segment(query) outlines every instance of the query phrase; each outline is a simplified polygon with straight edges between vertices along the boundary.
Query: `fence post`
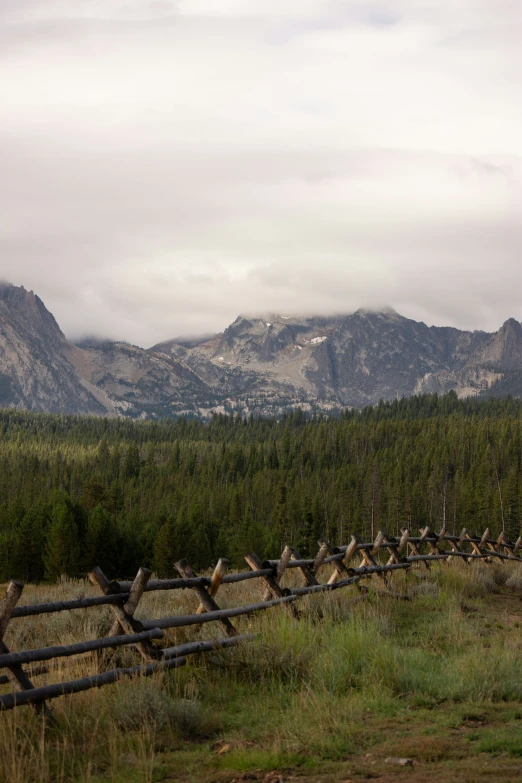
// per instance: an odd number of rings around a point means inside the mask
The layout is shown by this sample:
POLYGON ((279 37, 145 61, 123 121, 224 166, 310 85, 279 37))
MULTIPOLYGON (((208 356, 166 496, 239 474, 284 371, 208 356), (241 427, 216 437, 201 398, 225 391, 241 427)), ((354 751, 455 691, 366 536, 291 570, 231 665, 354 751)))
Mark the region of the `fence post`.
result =
MULTIPOLYGON (((405 562, 405 558, 400 554, 400 542, 397 538, 388 536, 385 530, 385 542, 389 544, 388 548, 390 552, 390 556, 387 562, 387 566, 395 563, 397 564, 405 562)), ((406 575, 408 572, 406 569, 406 575)))
MULTIPOLYGON (((201 602, 196 613, 200 614, 206 611, 219 611, 220 607, 204 586, 200 585, 194 585, 193 589, 201 602)), ((228 563, 225 559, 219 561, 212 578, 214 581, 214 594, 216 593, 224 575, 228 563)), ((187 578, 196 578, 196 574, 186 560, 180 560, 174 564, 181 576, 187 578)), ((237 631, 234 626, 228 618, 224 618, 219 621, 224 629, 228 636, 237 636, 237 631)))
POLYGON ((344 566, 348 569, 348 564, 351 559, 356 553, 360 542, 356 535, 352 535, 350 542, 347 547, 344 556, 341 561, 344 566))
MULTIPOLYGON (((134 614, 145 589, 147 583, 151 575, 151 570, 144 568, 140 568, 132 584, 126 604, 122 606, 110 603, 110 608, 115 617, 114 628, 119 626, 124 634, 133 634, 143 630, 141 623, 134 618, 134 614)), ((119 583, 111 583, 99 567, 95 567, 88 575, 89 581, 100 588, 103 594, 108 595, 119 591, 119 583)), ((150 641, 142 641, 136 645, 147 665, 158 658, 158 652, 150 641)))
POLYGON ((440 544, 444 539, 446 531, 444 527, 438 534, 434 533, 430 530, 428 530, 428 537, 435 536, 436 540, 434 544, 432 541, 427 541, 431 556, 432 555, 441 555, 440 544))
POLYGON ((324 542, 320 544, 320 548, 315 558, 311 571, 312 575, 317 576, 318 571, 322 566, 324 561, 328 554, 329 546, 324 542))
MULTIPOLYGON (((305 587, 306 586, 315 586, 319 584, 312 570, 306 566, 301 566, 297 569, 303 577, 305 587)), ((297 549, 292 548, 292 560, 301 560, 303 559, 297 549)))
MULTIPOLYGON (((209 596, 213 597, 217 592, 221 584, 230 564, 229 560, 225 558, 219 558, 213 573, 210 584, 207 591, 209 596)), ((202 609, 201 605, 198 612, 202 609)))
MULTIPOLYGON (((18 581, 12 580, 8 584, 5 596, 0 602, 0 654, 9 654, 10 650, 3 640, 8 625, 16 605, 22 594, 24 585, 18 581)), ((21 665, 13 664, 6 667, 8 671, 7 677, 17 691, 24 691, 33 690, 35 687, 27 674, 24 670, 21 665)), ((50 722, 55 723, 56 721, 51 711, 44 702, 32 706, 36 712, 43 714, 50 722)))
MULTIPOLYGON (((287 568, 292 556, 293 551, 291 546, 286 545, 276 566, 275 581, 279 584, 282 577, 284 573, 287 568)), ((269 600, 271 595, 271 590, 267 587, 263 596, 263 600, 269 600)), ((267 564, 263 563, 263 567, 267 564)))
POLYGON ((497 543, 503 548, 505 553, 509 556, 513 556, 514 544, 507 538, 506 534, 502 531, 499 536, 497 543))
MULTIPOLYGON (((428 534, 428 528, 424 528, 426 529, 420 531, 421 533, 421 537, 418 543, 416 543, 410 540, 409 535, 407 541, 407 542, 414 556, 421 556, 420 548, 428 534)), ((430 567, 429 563, 424 560, 422 561, 427 569, 431 568, 430 567)), ((405 533, 407 532, 404 528, 401 532, 405 533)))
MULTIPOLYGON (((332 584, 338 580, 350 576, 350 573, 348 569, 341 560, 334 560, 332 563, 334 569, 327 583, 332 584)), ((320 548, 320 553, 325 547, 326 554, 330 556, 336 554, 334 548, 331 544, 325 537, 321 537, 318 541, 320 548)))
MULTIPOLYGON (((377 535, 371 549, 367 548, 361 549, 361 554, 363 558, 363 564, 369 567, 377 567, 378 564, 374 557, 379 551, 386 538, 386 533, 382 529, 377 535)), ((386 573, 378 573, 377 575, 382 581, 385 586, 388 587, 388 577, 386 573)))
MULTIPOLYGON (((277 571, 273 568, 273 575, 264 575, 260 576, 260 580, 264 583, 270 595, 272 595, 277 598, 285 597, 291 595, 291 591, 286 588, 281 588, 276 577, 277 571)), ((263 569, 265 565, 254 551, 245 556, 245 559, 248 565, 255 571, 259 571, 263 569)), ((290 602, 284 606, 291 615, 297 618, 298 616, 298 611, 290 602)), ((267 600, 264 596, 263 600, 267 600)))
POLYGON ((474 554, 481 555, 479 556, 483 557, 486 563, 489 561, 489 557, 484 557, 485 553, 478 543, 473 539, 478 537, 476 536, 472 536, 466 528, 465 542, 471 545, 474 554))

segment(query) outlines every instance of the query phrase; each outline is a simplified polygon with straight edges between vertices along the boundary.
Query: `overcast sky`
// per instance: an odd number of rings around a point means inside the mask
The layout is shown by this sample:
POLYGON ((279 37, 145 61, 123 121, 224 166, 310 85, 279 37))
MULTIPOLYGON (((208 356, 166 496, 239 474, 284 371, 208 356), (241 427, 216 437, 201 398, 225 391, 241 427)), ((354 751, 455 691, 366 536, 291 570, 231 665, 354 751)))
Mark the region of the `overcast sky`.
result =
POLYGON ((511 315, 522 321, 522 3, 518 0, 242 0, 0 0, 0 277, 39 293, 69 338, 89 334, 125 339, 144 346, 178 335, 221 330, 241 312, 316 313, 350 312, 362 306, 390 305, 405 315, 432 323, 493 330, 511 315))

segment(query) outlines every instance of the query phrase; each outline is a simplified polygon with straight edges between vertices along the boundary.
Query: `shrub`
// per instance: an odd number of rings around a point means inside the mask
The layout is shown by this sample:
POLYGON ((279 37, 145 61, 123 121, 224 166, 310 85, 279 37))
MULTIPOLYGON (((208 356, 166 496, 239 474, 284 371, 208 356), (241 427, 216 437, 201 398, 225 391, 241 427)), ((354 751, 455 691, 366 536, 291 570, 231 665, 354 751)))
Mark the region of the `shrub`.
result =
POLYGON ((157 730, 169 728, 176 729, 182 736, 208 736, 216 730, 215 723, 204 710, 199 700, 188 698, 174 699, 163 686, 161 681, 143 678, 120 686, 115 692, 112 698, 111 709, 113 720, 123 730, 135 730, 152 725, 157 730))
POLYGON ((508 588, 515 590, 522 590, 522 566, 517 566, 512 572, 510 576, 507 579, 505 583, 508 588))

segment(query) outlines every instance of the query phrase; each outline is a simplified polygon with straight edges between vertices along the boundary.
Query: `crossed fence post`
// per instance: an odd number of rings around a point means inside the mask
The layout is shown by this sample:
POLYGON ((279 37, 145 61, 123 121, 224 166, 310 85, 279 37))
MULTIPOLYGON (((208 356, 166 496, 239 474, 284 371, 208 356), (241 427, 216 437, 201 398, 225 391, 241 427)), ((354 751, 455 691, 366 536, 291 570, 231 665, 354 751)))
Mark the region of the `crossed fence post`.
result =
MULTIPOLYGON (((196 585, 192 588, 200 600, 200 604, 196 613, 201 614, 208 611, 217 611, 221 610, 214 598, 221 584, 230 563, 228 559, 224 558, 220 558, 215 568, 208 588, 201 585, 196 585)), ((196 578, 197 576, 186 560, 180 560, 174 565, 182 577, 191 578, 196 578)), ((228 636, 232 637, 238 634, 237 630, 228 618, 218 620, 228 636)))
MULTIPOLYGON (((6 631, 13 612, 22 594, 24 585, 18 581, 12 580, 8 585, 5 596, 0 602, 0 654, 5 655, 10 654, 10 650, 3 640, 6 631)), ((12 684, 16 691, 20 692, 34 690, 35 686, 21 665, 14 663, 6 667, 8 671, 7 677, 12 684)), ((36 712, 42 714, 51 721, 54 721, 51 711, 44 702, 32 705, 36 712)))
MULTIPOLYGON (((291 595, 291 591, 287 588, 281 588, 279 582, 290 560, 292 553, 291 548, 287 547, 285 551, 288 550, 285 556, 285 561, 274 568, 268 561, 263 562, 254 551, 245 556, 246 561, 253 571, 264 572, 258 576, 266 588, 262 601, 268 601, 272 595, 275 598, 283 598, 291 595), (265 573, 268 569, 272 573, 265 573)), ((298 609, 291 603, 284 604, 287 611, 294 617, 298 618, 298 609)))
MULTIPOLYGON (((134 615, 152 573, 149 569, 140 568, 130 588, 128 599, 124 605, 111 604, 110 608, 114 616, 115 620, 110 632, 110 636, 116 635, 120 630, 125 634, 133 634, 143 631, 143 625, 135 619, 134 615)), ((99 567, 95 567, 88 575, 90 582, 98 586, 104 595, 108 595, 120 592, 120 587, 118 583, 110 582, 99 567)), ((146 664, 151 663, 159 657, 158 651, 149 640, 142 640, 136 645, 146 664)))

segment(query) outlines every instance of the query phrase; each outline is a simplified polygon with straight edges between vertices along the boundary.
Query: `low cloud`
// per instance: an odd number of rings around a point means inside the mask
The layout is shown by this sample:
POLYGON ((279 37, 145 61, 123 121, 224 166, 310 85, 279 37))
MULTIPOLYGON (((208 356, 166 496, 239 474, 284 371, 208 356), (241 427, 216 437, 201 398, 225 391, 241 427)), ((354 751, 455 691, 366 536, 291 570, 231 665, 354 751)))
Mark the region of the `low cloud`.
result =
POLYGON ((0 2, 0 163, 3 181, 0 193, 0 276, 35 290, 42 297, 68 336, 105 335, 147 345, 178 335, 222 330, 240 312, 338 312, 387 303, 409 317, 468 328, 496 329, 509 315, 520 319, 522 166, 518 151, 522 125, 518 76, 521 17, 513 2, 455 4, 410 0, 370 3, 316 0, 214 1, 68 3, 55 0, 0 2))

